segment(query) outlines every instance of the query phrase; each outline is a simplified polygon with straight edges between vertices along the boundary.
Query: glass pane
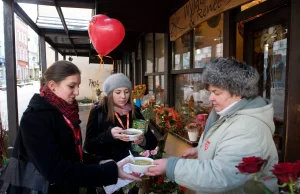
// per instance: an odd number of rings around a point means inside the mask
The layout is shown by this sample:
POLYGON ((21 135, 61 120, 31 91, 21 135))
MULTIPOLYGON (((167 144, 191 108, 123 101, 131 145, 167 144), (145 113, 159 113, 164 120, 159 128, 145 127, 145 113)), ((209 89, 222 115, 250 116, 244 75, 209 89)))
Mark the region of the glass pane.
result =
POLYGON ((158 72, 164 72, 164 67, 165 63, 164 56, 164 34, 160 33, 161 34, 157 33, 155 35, 155 52, 156 64, 155 71, 158 72))
POLYGON ((89 22, 92 16, 92 9, 73 8, 71 8, 61 7, 66 23, 69 30, 87 30, 89 22), (81 14, 78 14, 79 13, 81 14))
POLYGON ((17 83, 18 105, 18 117, 20 121, 24 111, 25 111, 29 102, 34 93, 39 93, 40 84, 39 80, 40 76, 39 55, 39 38, 37 34, 22 20, 15 14, 15 32, 16 54, 16 58, 17 66, 16 64, 17 83))
POLYGON ((253 1, 252 1, 248 3, 241 6, 241 11, 243 11, 257 5, 267 0, 255 0, 253 1))
MULTIPOLYGON (((3 1, 1 1, 0 4, 0 114, 2 122, 2 126, 4 130, 8 130, 8 126, 7 109, 7 101, 6 82, 6 76, 5 59, 5 55, 4 36, 4 29, 3 10, 3 1)), ((2 162, 0 159, 0 163, 2 162)))
POLYGON ((159 75, 161 76, 155 76, 155 82, 156 86, 155 91, 155 99, 157 103, 158 101, 158 104, 164 104, 164 75, 159 75))
POLYGON ((175 70, 188 69, 190 68, 190 45, 191 47, 190 42, 191 35, 190 37, 190 32, 189 32, 185 34, 180 38, 178 38, 174 43, 175 51, 175 56, 173 69, 175 70))
POLYGON ((148 34, 145 38, 145 50, 146 60, 146 64, 147 70, 146 68, 146 73, 153 73, 153 34, 151 33, 152 34, 148 34))
POLYGON ((39 57, 39 37, 37 33, 28 26, 27 25, 28 31, 28 65, 29 73, 28 71, 29 79, 29 80, 34 81, 39 81, 40 74, 39 57))
POLYGON ((153 87, 153 76, 148 76, 148 88, 147 86, 148 90, 148 93, 152 95, 154 94, 153 87))
MULTIPOLYGON (((19 3, 18 3, 19 5, 31 19, 34 22, 36 22, 38 17, 38 11, 37 4, 20 3, 19 3)), ((56 9, 55 11, 57 12, 56 9)))
POLYGON ((127 64, 126 67, 127 69, 126 72, 127 70, 126 74, 129 78, 130 76, 130 64, 127 64))
POLYGON ((64 29, 64 28, 60 19, 57 11, 55 7, 56 6, 50 6, 38 5, 38 15, 37 20, 36 22, 39 27, 44 27, 58 29, 64 29))
POLYGON ((203 68, 210 61, 215 58, 224 56, 223 55, 223 14, 220 14, 210 19, 206 22, 202 23, 196 28, 195 29, 194 35, 195 45, 195 56, 194 60, 195 68, 203 68))
POLYGON ((260 73, 263 80, 261 83, 263 90, 263 97, 271 99, 274 109, 274 115, 275 119, 283 121, 284 117, 284 109, 285 91, 286 69, 287 43, 287 33, 288 33, 286 25, 277 25, 258 31, 254 33, 254 64, 260 73))
POLYGON ((206 112, 209 107, 211 107, 211 104, 208 99, 210 94, 208 90, 206 90, 205 86, 206 85, 201 82, 201 74, 197 73, 193 74, 184 74, 176 75, 175 100, 176 98, 175 105, 175 109, 183 115, 190 116, 188 117, 194 118, 197 114, 206 112))

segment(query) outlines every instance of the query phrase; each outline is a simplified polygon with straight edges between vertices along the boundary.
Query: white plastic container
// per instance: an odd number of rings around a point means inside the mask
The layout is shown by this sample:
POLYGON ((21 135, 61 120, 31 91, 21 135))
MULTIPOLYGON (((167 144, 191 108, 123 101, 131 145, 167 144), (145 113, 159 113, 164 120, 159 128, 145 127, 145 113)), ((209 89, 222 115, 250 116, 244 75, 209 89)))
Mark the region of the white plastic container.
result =
POLYGON ((199 130, 188 130, 188 136, 190 141, 197 141, 198 140, 199 130))
POLYGON ((154 166, 156 165, 153 165, 153 159, 145 157, 135 157, 135 161, 139 160, 143 160, 151 162, 151 164, 147 165, 138 165, 130 163, 128 163, 129 165, 129 167, 132 172, 139 173, 143 173, 147 172, 149 167, 154 166))
POLYGON ((142 133, 143 135, 143 131, 138 129, 130 128, 125 131, 127 132, 122 133, 128 136, 129 137, 129 141, 134 141, 138 139, 138 135, 139 137, 142 133))

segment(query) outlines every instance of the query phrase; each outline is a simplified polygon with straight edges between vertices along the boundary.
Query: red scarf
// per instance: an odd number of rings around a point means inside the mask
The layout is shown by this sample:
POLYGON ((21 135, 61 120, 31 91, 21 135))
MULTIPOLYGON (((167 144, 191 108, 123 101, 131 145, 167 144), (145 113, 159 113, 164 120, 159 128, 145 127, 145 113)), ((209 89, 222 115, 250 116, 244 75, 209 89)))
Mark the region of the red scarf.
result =
POLYGON ((58 109, 63 115, 66 122, 73 132, 76 148, 80 158, 81 163, 83 159, 82 150, 82 143, 81 130, 79 125, 81 121, 80 122, 79 115, 79 111, 78 104, 76 100, 74 100, 73 104, 69 104, 65 101, 52 92, 47 86, 44 86, 40 91, 40 96, 46 99, 50 104, 58 109))

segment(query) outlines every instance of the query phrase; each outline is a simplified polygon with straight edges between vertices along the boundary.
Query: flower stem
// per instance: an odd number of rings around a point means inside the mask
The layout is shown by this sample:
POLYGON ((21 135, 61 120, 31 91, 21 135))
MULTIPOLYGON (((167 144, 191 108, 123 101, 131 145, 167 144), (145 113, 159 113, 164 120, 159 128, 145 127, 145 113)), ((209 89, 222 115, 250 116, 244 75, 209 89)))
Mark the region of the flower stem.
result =
POLYGON ((294 194, 293 185, 292 183, 289 183, 288 186, 291 193, 292 194, 294 194))
POLYGON ((258 176, 256 172, 254 175, 254 181, 258 181, 258 176))

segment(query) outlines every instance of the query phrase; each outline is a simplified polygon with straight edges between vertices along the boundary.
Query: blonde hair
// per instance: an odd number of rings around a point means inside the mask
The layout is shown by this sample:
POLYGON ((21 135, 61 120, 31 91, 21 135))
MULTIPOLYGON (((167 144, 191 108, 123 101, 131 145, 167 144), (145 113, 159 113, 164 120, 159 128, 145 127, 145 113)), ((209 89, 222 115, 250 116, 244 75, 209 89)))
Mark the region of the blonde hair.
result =
MULTIPOLYGON (((112 121, 113 124, 115 124, 115 117, 114 113, 115 113, 114 109, 113 92, 110 93, 110 94, 101 99, 100 104, 102 105, 103 109, 103 111, 107 114, 106 121, 112 121)), ((129 103, 131 107, 132 113, 132 117, 134 120, 135 116, 135 106, 132 98, 130 93, 129 99, 127 103, 129 103)))

